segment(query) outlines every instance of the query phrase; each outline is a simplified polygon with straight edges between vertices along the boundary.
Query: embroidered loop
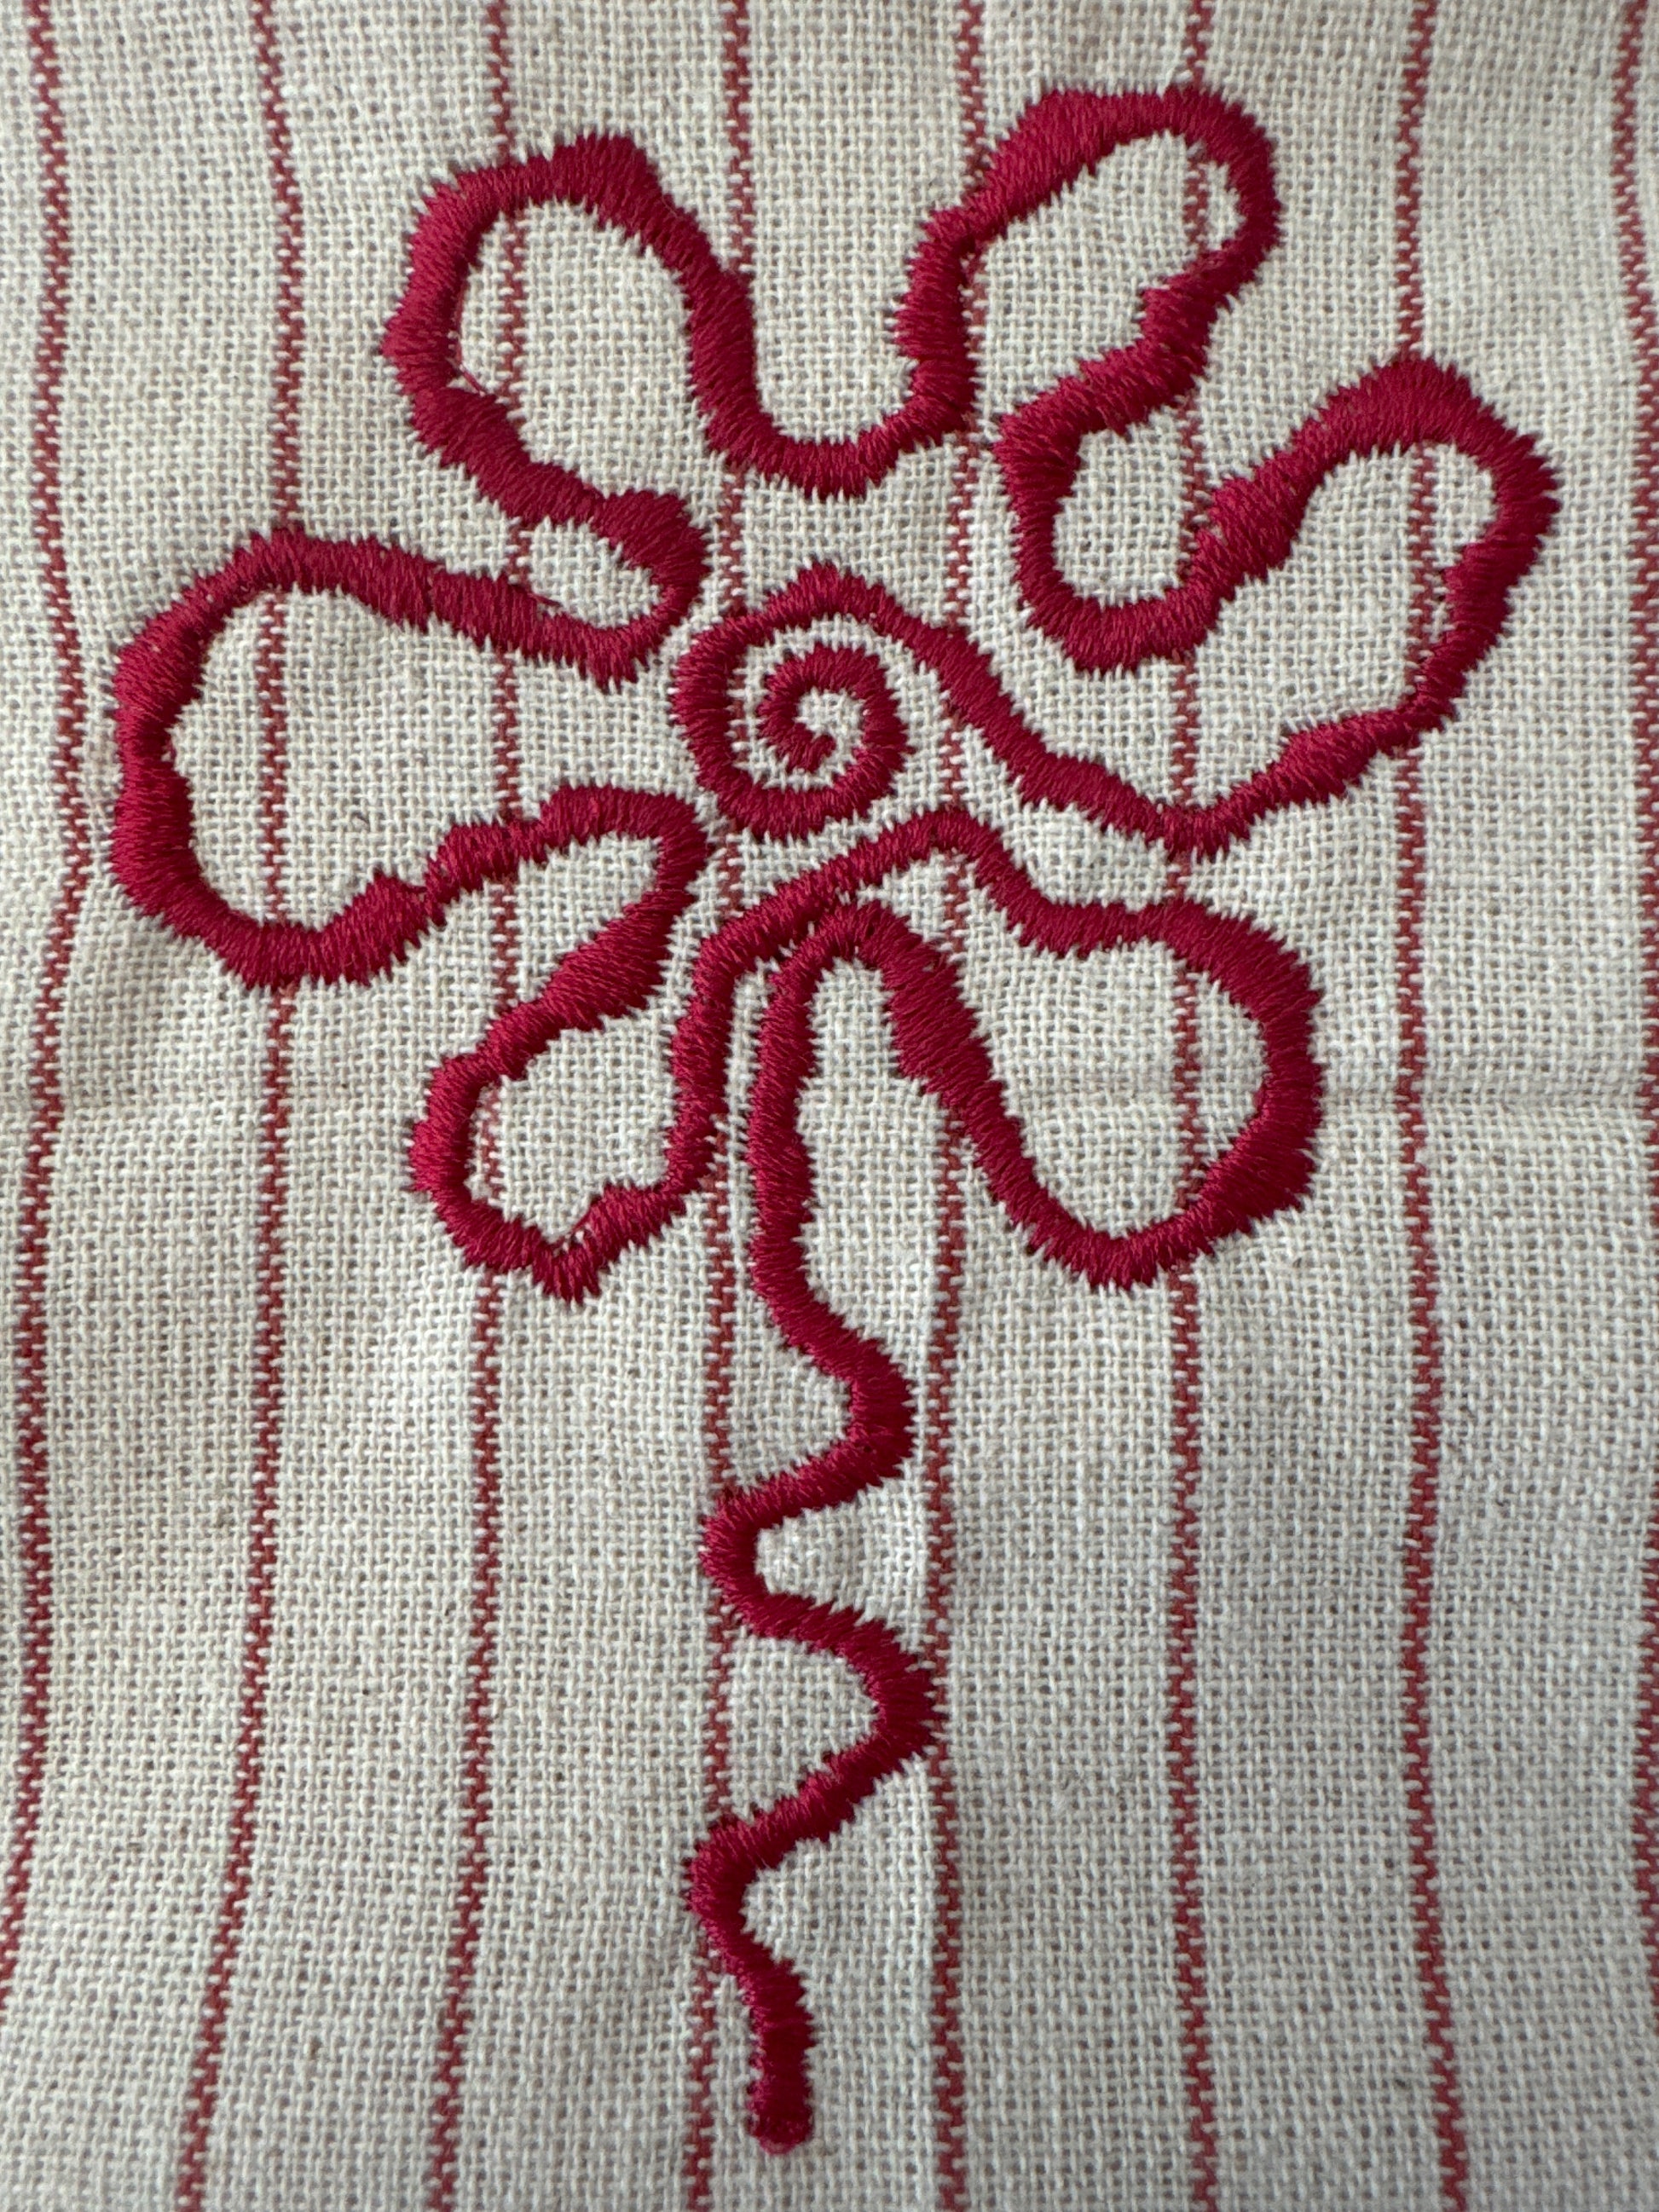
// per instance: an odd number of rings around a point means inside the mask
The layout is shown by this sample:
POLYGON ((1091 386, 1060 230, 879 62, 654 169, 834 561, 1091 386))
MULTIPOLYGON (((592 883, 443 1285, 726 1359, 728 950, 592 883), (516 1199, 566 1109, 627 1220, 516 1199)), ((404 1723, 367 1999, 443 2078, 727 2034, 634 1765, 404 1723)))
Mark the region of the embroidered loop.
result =
MULTIPOLYGON (((285 590, 338 593, 398 625, 424 632, 435 618, 474 641, 527 657, 585 663, 588 647, 573 617, 550 613, 535 596, 498 578, 456 574, 420 556, 370 541, 322 541, 295 532, 249 540, 221 570, 193 585, 125 651, 115 671, 116 743, 123 775, 115 809, 111 856, 115 872, 134 902, 185 936, 201 939, 243 981, 256 988, 301 981, 367 983, 400 961, 459 896, 577 839, 559 813, 505 827, 479 823, 452 829, 435 850, 419 885, 381 872, 321 926, 258 919, 234 908, 206 878, 195 848, 192 796, 174 758, 173 732, 185 708, 198 696, 209 654, 233 615, 265 592, 285 590)), ((664 799, 700 842, 702 835, 684 802, 664 799)))
MULTIPOLYGON (((724 1105, 737 988, 799 945, 836 910, 936 854, 960 854, 1023 942, 1043 951, 1073 954, 1156 940, 1219 984, 1261 1032, 1267 1070, 1252 1115, 1206 1176, 1193 1203, 1169 1221, 1121 1237, 1087 1226, 1061 1206, 1035 1177, 1010 1118, 992 1109, 1000 1093, 953 985, 932 1002, 961 1065, 947 1103, 963 1109, 993 1191, 1035 1249, 1099 1286, 1138 1285, 1301 1197, 1309 1176, 1320 1083, 1310 1046, 1313 991, 1297 958, 1259 927, 1185 902, 1144 909, 1050 900, 1020 868, 995 830, 961 809, 920 813, 788 883, 728 922, 702 946, 670 1054, 677 1097, 659 1182, 611 1188, 589 1209, 577 1237, 552 1241, 533 1224, 509 1220, 471 1193, 471 1120, 486 1087, 497 1078, 516 1079, 564 1027, 563 994, 512 1008, 490 1026, 478 1048, 441 1069, 411 1144, 416 1183, 433 1197, 467 1257, 477 1266, 524 1269, 556 1296, 584 1297, 623 1248, 647 1241, 679 1212, 706 1176, 724 1105)), ((674 873, 659 879, 659 896, 677 895, 688 840, 675 844, 674 873)), ((945 1080, 918 1066, 923 1083, 945 1080)))
POLYGON ((1221 168, 1240 212, 1233 234, 1140 295, 1137 338, 1090 362, 1001 420, 992 447, 1014 510, 1017 579, 1033 617, 1080 668, 1127 665, 1118 658, 1103 658, 1102 610, 1072 587, 1059 568, 1054 546, 1057 520, 1075 482, 1085 439, 1099 432, 1121 435, 1186 395, 1204 370, 1211 327, 1222 308, 1251 277, 1278 240, 1279 216, 1268 141, 1248 114, 1202 88, 1188 85, 1159 94, 1102 95, 1076 91, 1054 92, 1035 104, 997 153, 981 185, 955 216, 980 251, 1016 220, 1028 216, 1115 150, 1150 137, 1172 137, 1221 168))
MULTIPOLYGON (((1396 708, 1336 720, 1291 736, 1278 762, 1218 808, 1188 810, 1189 818, 1210 817, 1185 848, 1212 852, 1274 807, 1332 795, 1359 775, 1378 751, 1393 750, 1443 721, 1502 628, 1513 586, 1530 568, 1555 510, 1550 474, 1529 441, 1508 428, 1457 372, 1417 356, 1401 356, 1328 397, 1281 451, 1214 490, 1182 579, 1164 594, 1117 605, 1082 598, 1054 568, 1054 532, 1060 507, 1075 474, 1076 455, 1058 498, 1015 495, 1021 531, 1018 570, 1035 618, 1081 669, 1131 669, 1154 657, 1178 659, 1203 641, 1242 583, 1263 579, 1291 555, 1314 491, 1344 462, 1441 445, 1460 451, 1485 471, 1493 492, 1494 516, 1442 577, 1448 619, 1434 647, 1396 708)), ((1146 390, 1122 427, 1143 422, 1179 392, 1155 399, 1146 390)), ((1184 840, 1158 832, 1173 850, 1184 840)))
POLYGON ((706 545, 683 499, 648 489, 605 495, 572 470, 530 455, 507 400, 466 380, 459 360, 460 325, 467 287, 485 235, 499 221, 550 202, 578 205, 655 250, 670 264, 708 251, 696 224, 664 196, 650 164, 629 140, 595 137, 578 140, 551 155, 472 171, 433 191, 410 242, 409 283, 382 341, 408 398, 416 432, 442 462, 465 471, 489 501, 525 525, 584 523, 608 542, 625 562, 650 574, 658 598, 648 612, 616 627, 567 620, 580 650, 566 653, 603 684, 616 684, 635 673, 696 602, 708 569, 706 545))
POLYGON ((578 138, 551 154, 468 172, 433 191, 411 245, 411 283, 386 333, 385 347, 410 398, 419 434, 445 459, 469 471, 490 498, 515 514, 531 489, 550 520, 599 520, 574 507, 600 496, 568 471, 531 459, 502 400, 461 381, 457 349, 465 288, 484 234, 500 218, 555 201, 580 207, 651 253, 678 283, 686 308, 690 375, 712 446, 737 465, 818 493, 861 494, 882 479, 902 453, 934 442, 962 425, 972 394, 960 302, 952 289, 943 319, 930 311, 951 285, 950 250, 933 255, 921 311, 908 303, 898 317, 898 338, 915 363, 909 395, 901 410, 854 438, 819 441, 793 438, 780 429, 759 398, 752 305, 746 281, 718 260, 697 221, 667 194, 647 155, 625 137, 594 135, 578 138))

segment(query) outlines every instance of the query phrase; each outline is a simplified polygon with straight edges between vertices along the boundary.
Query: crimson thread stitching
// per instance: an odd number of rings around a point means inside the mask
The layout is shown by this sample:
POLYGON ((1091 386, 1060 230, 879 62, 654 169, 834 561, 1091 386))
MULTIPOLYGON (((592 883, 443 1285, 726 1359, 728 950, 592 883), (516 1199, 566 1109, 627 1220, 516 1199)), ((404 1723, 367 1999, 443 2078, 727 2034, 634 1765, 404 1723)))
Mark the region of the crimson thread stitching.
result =
POLYGON ((747 1151, 759 1222, 750 1262, 754 1285, 787 1340, 849 1392, 848 1426, 829 1451, 727 1499, 704 1538, 704 1566, 751 1631, 833 1653, 857 1669, 875 1708, 876 1727, 763 1813, 720 1823, 693 1861, 691 1898, 720 1957, 743 1990, 757 2038, 750 2125, 763 2143, 787 2149, 810 2133, 811 2112, 805 2063, 811 2031, 798 1975, 749 1931, 742 1907, 750 1886, 803 1840, 832 1836, 880 1781, 927 1745, 936 1713, 932 1674, 881 1623, 767 1587, 754 1557, 761 1534, 795 1514, 845 1503, 897 1473, 912 1449, 913 1420, 908 1384, 880 1345, 856 1334, 810 1289, 804 1240, 811 1213, 811 1164, 795 1121, 800 1093, 817 1067, 809 1015, 817 985, 836 960, 858 960, 881 976, 902 1072, 927 1088, 961 1128, 994 1194, 1036 1249, 1095 1284, 1139 1284, 1278 1206, 1295 1204, 1309 1180, 1321 1080, 1310 1046, 1314 995, 1299 961, 1264 932, 1180 899, 1140 908, 1051 902, 1035 890, 994 832, 963 811, 943 810, 913 819, 848 856, 861 870, 894 871, 938 851, 959 854, 1027 945, 1072 955, 1133 942, 1159 942, 1234 998, 1259 1024, 1268 1071, 1246 1135, 1208 1170, 1189 1204, 1170 1218, 1120 1237, 1087 1225, 1055 1200, 1037 1178, 949 961, 880 902, 848 903, 836 896, 836 863, 802 879, 781 939, 733 928, 730 950, 710 944, 737 972, 707 982, 729 1013, 732 989, 764 943, 768 959, 787 952, 760 1038, 747 1151))
POLYGON ((864 964, 879 978, 902 1071, 934 1096, 1005 1213, 1036 1253, 1098 1287, 1145 1285, 1303 1198, 1311 1176, 1320 1097, 1312 986, 1297 956, 1252 921, 1212 912, 1180 889, 1147 908, 1050 899, 1023 872, 999 834, 955 801, 906 817, 743 905, 736 834, 784 842, 866 817, 893 788, 911 744, 879 651, 817 641, 786 653, 763 685, 757 737, 783 775, 762 775, 744 739, 736 678, 750 654, 834 617, 933 673, 954 730, 977 733, 1023 799, 1161 846, 1172 862, 1221 851, 1281 807, 1334 798, 1369 765, 1443 722, 1497 635, 1554 511, 1547 466, 1452 370, 1410 351, 1328 397, 1281 450, 1212 494, 1170 591, 1118 605, 1082 598, 1058 574, 1053 536, 1087 435, 1123 434, 1194 391, 1214 319, 1274 243, 1279 219, 1267 141, 1243 112, 1193 83, 1164 94, 1054 93, 1036 103, 924 233, 894 328, 914 367, 904 404, 857 438, 810 441, 780 433, 759 402, 744 258, 724 265, 632 141, 603 135, 463 174, 432 191, 411 240, 409 283, 385 338, 422 440, 526 532, 540 523, 588 526, 653 582, 649 611, 614 628, 578 620, 532 592, 518 561, 501 576, 465 574, 375 540, 318 540, 291 526, 248 541, 146 626, 117 666, 115 872, 134 901, 259 989, 371 981, 404 957, 459 899, 598 837, 645 840, 657 855, 647 890, 561 961, 533 998, 499 1006, 477 1046, 439 1066, 410 1143, 410 1172, 470 1263, 573 1302, 592 1294, 618 1254, 652 1241, 706 1182, 725 1127, 735 994, 744 976, 770 974, 746 1139, 758 1210, 749 1273, 782 1335, 848 1390, 848 1425, 834 1446, 746 1490, 718 1484, 702 1564, 732 1616, 752 1632, 834 1653, 860 1674, 876 1711, 873 1729, 763 1811, 720 1815, 689 1866, 689 1894, 713 1954, 742 1990, 755 2039, 750 2126, 763 2145, 785 2150, 811 2133, 811 2019, 799 1973, 748 1928, 748 1889, 805 1839, 828 1840, 885 1777, 939 1740, 936 1674, 883 1623, 769 1588, 757 1565, 760 1534, 785 1518, 847 1500, 900 1472, 915 1442, 909 1385, 884 1347, 854 1332, 810 1286, 801 1244, 814 1194, 797 1108, 815 1061, 810 1015, 818 982, 839 962, 864 964), (465 290, 489 229, 551 202, 575 206, 656 256, 682 290, 692 387, 736 513, 747 471, 775 476, 811 494, 861 495, 909 452, 969 430, 975 395, 971 294, 986 248, 1124 143, 1168 133, 1226 173, 1242 216, 1231 236, 1143 295, 1139 335, 1003 419, 991 444, 1014 511, 1018 580, 1030 614, 1081 668, 1189 657, 1235 592, 1287 559, 1316 488, 1347 459, 1449 444, 1486 471, 1493 518, 1437 580, 1443 617, 1394 704, 1285 733, 1269 766, 1211 800, 1152 798, 1097 763, 1054 750, 1025 718, 964 626, 964 594, 935 625, 864 577, 809 566, 756 610, 738 602, 722 530, 723 617, 685 646, 672 685, 672 708, 720 830, 682 799, 610 785, 560 786, 539 806, 450 828, 415 881, 379 872, 321 925, 241 913, 209 881, 195 853, 191 794, 173 755, 174 732, 232 616, 265 595, 330 592, 416 632, 438 621, 496 654, 569 662, 599 685, 629 680, 697 602, 708 572, 706 544, 683 501, 656 490, 605 494, 524 446, 510 392, 482 390, 458 357, 465 290), (874 894, 935 856, 974 881, 1019 943, 1053 957, 1156 943, 1191 977, 1208 977, 1259 1030, 1266 1071, 1249 1118, 1217 1158, 1195 1166, 1171 1215, 1118 1236, 1086 1224, 1041 1182, 957 980, 954 946, 928 944, 874 894), (475 1176, 484 1103, 563 1035, 638 1012, 662 988, 671 937, 713 858, 726 889, 669 1048, 675 1103, 654 1182, 607 1183, 561 1235, 511 1215, 475 1176), (840 766, 801 712, 817 690, 850 698, 860 729, 840 766))

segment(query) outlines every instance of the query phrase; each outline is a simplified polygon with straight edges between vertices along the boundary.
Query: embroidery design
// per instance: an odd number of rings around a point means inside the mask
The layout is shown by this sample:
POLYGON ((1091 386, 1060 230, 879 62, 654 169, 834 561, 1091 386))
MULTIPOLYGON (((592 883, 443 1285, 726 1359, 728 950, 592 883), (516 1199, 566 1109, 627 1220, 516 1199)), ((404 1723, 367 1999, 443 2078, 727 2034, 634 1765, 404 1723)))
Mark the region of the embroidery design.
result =
POLYGON ((1304 1196, 1321 1111, 1313 986, 1300 958, 1260 925, 1177 895, 1142 906, 1048 897, 994 828, 959 805, 929 808, 866 836, 723 921, 701 944, 670 1052, 674 1105, 655 1182, 608 1183, 562 1235, 507 1213, 474 1186, 479 1108, 561 1036, 640 1012, 662 988, 672 936, 711 857, 714 819, 775 843, 862 820, 892 787, 912 741, 879 654, 860 645, 787 642, 832 617, 932 672, 952 717, 1000 761, 1020 799, 1186 856, 1217 854, 1279 808, 1336 798, 1370 765, 1443 723, 1499 633, 1555 507, 1548 468, 1453 369, 1407 352, 1328 397, 1283 448, 1213 491, 1177 583, 1162 594, 1114 605, 1079 592, 1060 570, 1055 533, 1091 435, 1121 436, 1182 400, 1205 370, 1211 328, 1276 243, 1279 219, 1268 141, 1246 113, 1198 86, 1159 94, 1057 91, 1037 100, 992 154, 977 184, 926 226, 894 330, 912 365, 904 404, 858 436, 816 441, 786 435, 759 398, 750 295, 629 139, 600 135, 463 174, 432 191, 411 239, 408 285, 384 339, 422 441, 520 524, 587 525, 652 586, 647 611, 614 627, 575 618, 507 577, 464 574, 372 539, 323 540, 291 528, 251 538, 151 622, 123 653, 114 679, 120 771, 112 864, 131 900, 257 989, 372 982, 403 959, 460 898, 562 852, 609 836, 649 841, 656 860, 649 887, 434 1075, 410 1148, 412 1174, 467 1261, 574 1303, 595 1293, 619 1253, 654 1239, 705 1182, 723 1126, 737 993, 746 976, 769 977, 744 1139, 756 1207, 749 1275, 783 1339, 846 1390, 846 1426, 827 1449, 724 1500, 705 1526, 702 1566, 750 1632, 830 1654, 856 1670, 873 1705, 874 1725, 769 1808, 717 1822, 691 1858, 687 1892, 713 1956, 740 1989, 753 2032, 750 2132, 779 2152, 810 2136, 811 2022, 799 1973, 749 1928, 747 1893, 805 1839, 829 1840, 884 1778, 927 1748, 940 1724, 929 1674, 887 1623, 770 1587, 757 1559, 765 1530, 852 1498, 902 1471, 915 1443, 912 1387, 882 1344, 855 1331, 812 1287, 805 1250, 815 1194, 800 1102, 817 1068, 811 1010, 826 975, 852 963, 878 978, 900 1067, 955 1118, 988 1189, 1033 1250, 1097 1286, 1141 1285, 1304 1196), (1203 805, 1154 799, 1101 763, 1051 748, 962 625, 923 620, 878 584, 832 566, 809 566, 764 603, 703 628, 681 650, 671 700, 704 801, 608 784, 558 787, 535 812, 450 828, 415 881, 380 872, 317 927, 237 910, 204 872, 173 734, 233 615, 268 594, 331 592, 416 632, 441 621, 482 647, 571 665, 605 687, 632 681, 697 606, 710 566, 704 538, 684 500, 646 488, 610 495, 527 451, 507 398, 471 381, 459 358, 462 305, 485 237, 501 220, 554 202, 578 208, 659 261, 683 295, 691 386, 709 445, 737 469, 817 495, 863 495, 909 453, 955 436, 973 419, 977 380, 965 295, 986 249, 1123 144, 1170 134, 1224 172, 1240 216, 1232 234, 1141 295, 1137 335, 1002 418, 989 444, 1013 510, 1017 582, 1030 618, 1082 670, 1130 669, 1193 653, 1239 587, 1287 560, 1315 490, 1348 459, 1445 445, 1463 453, 1490 480, 1492 519, 1438 577, 1439 616, 1395 702, 1286 732, 1271 764, 1203 805), (938 855, 956 855, 1020 944, 1056 957, 1153 943, 1217 987, 1258 1030, 1266 1070, 1249 1117, 1174 1213, 1122 1235, 1087 1224, 1042 1182, 949 957, 880 898, 884 886, 938 855), (799 778, 821 777, 834 748, 801 714, 811 693, 851 699, 859 732, 845 761, 823 781, 781 782, 751 772, 738 681, 750 658, 783 641, 756 711, 756 740, 799 778))

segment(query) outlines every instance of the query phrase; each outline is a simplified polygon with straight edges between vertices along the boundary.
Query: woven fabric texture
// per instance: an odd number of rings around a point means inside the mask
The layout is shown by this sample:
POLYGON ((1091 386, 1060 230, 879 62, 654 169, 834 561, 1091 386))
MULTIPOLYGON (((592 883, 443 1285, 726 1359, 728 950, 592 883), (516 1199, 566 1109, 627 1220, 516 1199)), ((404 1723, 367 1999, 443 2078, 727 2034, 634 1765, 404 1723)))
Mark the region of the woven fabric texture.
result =
POLYGON ((1659 8, 1601 0, 19 0, 0 10, 0 1241, 9 1376, 0 1417, 0 2207, 26 2212, 1655 2212, 1659 2197, 1659 8))

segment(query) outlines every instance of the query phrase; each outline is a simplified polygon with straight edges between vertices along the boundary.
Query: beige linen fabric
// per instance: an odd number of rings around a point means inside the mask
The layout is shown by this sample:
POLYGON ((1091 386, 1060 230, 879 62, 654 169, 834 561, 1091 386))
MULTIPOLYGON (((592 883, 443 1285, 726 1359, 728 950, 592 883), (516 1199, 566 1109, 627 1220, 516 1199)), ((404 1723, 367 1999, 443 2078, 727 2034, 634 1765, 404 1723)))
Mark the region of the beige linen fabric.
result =
MULTIPOLYGON (((1644 400, 1644 242, 1659 236, 1659 26, 1638 0, 29 0, 0 12, 0 1205, 13 1386, 0 1395, 0 1817, 9 1824, 0 1955, 0 2207, 210 2212, 1653 2212, 1659 2206, 1659 1899, 1642 1858, 1644 1717, 1659 1714, 1659 1579, 1648 1568, 1659 1376, 1654 1128, 1659 833, 1643 811, 1659 684, 1643 675, 1640 552, 1659 477, 1659 392, 1644 400), (755 1198, 739 1142, 766 979, 739 993, 730 1130, 710 1188, 579 1307, 463 1258, 410 1176, 409 1139, 433 1072, 639 892, 649 854, 612 839, 462 902, 398 966, 367 987, 302 988, 290 1014, 140 912, 110 865, 118 654, 191 579, 282 519, 281 299, 300 322, 295 521, 316 538, 374 538, 495 574, 521 550, 538 591, 620 621, 646 603, 637 578, 588 532, 514 531, 413 432, 382 338, 425 195, 441 179, 596 130, 627 132, 708 236, 752 270, 763 398, 799 436, 851 434, 899 405, 904 274, 927 218, 1054 88, 1160 88, 1197 74, 1266 131, 1283 205, 1280 240, 1222 315, 1192 407, 1094 441, 1060 550, 1083 589, 1117 599, 1165 589, 1182 556, 1186 471, 1213 485, 1280 447, 1334 389, 1392 356, 1420 281, 1424 349, 1547 458, 1559 511, 1453 720, 1330 804, 1284 811, 1194 866, 1191 895, 1267 928, 1305 963, 1317 995, 1317 1170, 1307 1200, 1195 1262, 1186 1285, 1099 1291, 1033 1255, 969 1164, 952 1243, 951 1135, 937 1102, 899 1069, 874 977, 844 969, 815 1015, 820 1068, 803 1115, 818 1189, 808 1243, 817 1292, 898 1363, 924 1436, 897 1480, 763 1541, 770 1582, 888 1621, 938 1662, 947 1725, 933 1757, 756 1884, 754 1930, 803 1975, 815 2031, 811 2142, 781 2158, 744 2131, 750 2025, 685 1904, 685 1869, 711 1819, 711 1730, 738 1812, 780 1796, 871 1723, 844 1666, 720 1625, 697 1543, 724 1471, 756 1482, 837 1432, 842 1395, 781 1336, 746 1279, 755 1198), (1407 1616, 1413 1484, 1433 1479, 1425 1680, 1434 1863, 1413 1826, 1407 1616), (467 1725, 477 1612, 479 1451, 500 1491, 485 1738, 467 1725), (250 1530, 271 1466, 269 1607, 250 1625, 250 1530), (460 1868, 482 1851, 469 1972, 457 1984, 460 1868), (288 1018, 282 1128, 270 1119, 273 1022, 288 1018), (1179 1632, 1182 1545, 1194 1545, 1194 1627, 1179 1632), (1184 1768, 1172 1728, 1189 1670, 1194 1735, 1184 1768), (1430 1196, 1414 1224, 1410 1114, 1430 1196), (1196 1808, 1195 1865, 1183 1872, 1183 1791, 1196 1808)), ((677 794, 718 826, 670 708, 686 640, 817 560, 859 572, 935 624, 960 618, 1053 746, 1168 795, 1184 697, 1206 799, 1261 768, 1285 729, 1392 700, 1407 666, 1414 465, 1406 456, 1349 464, 1317 494, 1291 558, 1243 588, 1185 670, 1086 674, 1027 618, 987 435, 907 455, 867 497, 822 500, 732 471, 710 448, 689 379, 680 296, 663 269, 568 208, 522 226, 522 331, 499 234, 468 296, 462 352, 481 384, 520 375, 532 447, 607 489, 650 484, 686 501, 718 558, 684 628, 629 683, 517 670, 520 802, 606 780, 677 794)), ((501 805, 495 654, 334 598, 292 603, 282 896, 319 923, 379 867, 414 877, 448 827, 501 805)), ((1182 1164, 1178 984, 1156 947, 1060 963, 1023 949, 949 868, 916 869, 883 896, 926 934, 958 933, 963 985, 1048 1185, 1091 1223, 1118 1231, 1170 1212, 1182 1164)), ((501 1200, 552 1230, 605 1180, 660 1172, 674 1027, 698 945, 749 903, 854 839, 731 837, 678 929, 650 1008, 562 1039, 500 1098, 494 1129, 501 1200)), ((1188 159, 1170 139, 1124 149, 989 251, 976 277, 982 433, 1081 359, 1128 343, 1141 288, 1187 260, 1188 159)), ((879 654, 915 743, 878 827, 957 790, 1055 896, 1159 899, 1161 852, 1024 804, 915 660, 879 654)), ((210 879, 236 907, 270 912, 259 611, 234 619, 177 734, 210 879)), ((1197 1112, 1219 1152, 1262 1075, 1252 1025, 1212 988, 1196 994, 1197 1112)), ((1443 461, 1432 480, 1440 565, 1486 525, 1473 468, 1443 461)))

